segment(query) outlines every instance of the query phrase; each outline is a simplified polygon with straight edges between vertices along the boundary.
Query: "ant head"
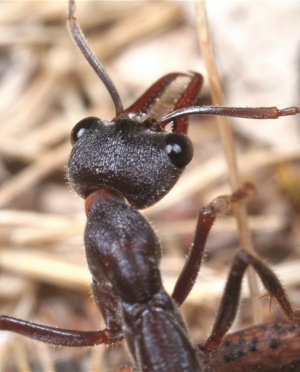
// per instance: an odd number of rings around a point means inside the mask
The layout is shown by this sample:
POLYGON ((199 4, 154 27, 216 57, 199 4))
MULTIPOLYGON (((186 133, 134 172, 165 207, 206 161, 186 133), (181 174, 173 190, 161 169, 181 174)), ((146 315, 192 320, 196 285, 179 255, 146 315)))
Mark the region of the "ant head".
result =
POLYGON ((71 137, 73 148, 68 167, 68 177, 72 186, 79 195, 85 197, 90 193, 104 186, 112 188, 124 195, 130 204, 137 208, 145 208, 155 203, 165 195, 171 189, 178 179, 184 168, 191 161, 193 154, 193 148, 190 140, 186 135, 188 123, 187 115, 183 113, 179 118, 163 115, 191 105, 196 98, 202 83, 202 76, 195 73, 189 75, 177 73, 172 73, 164 76, 155 83, 130 107, 124 110, 119 94, 114 84, 90 49, 78 24, 75 15, 75 0, 69 0, 69 7, 68 26, 73 40, 88 62, 95 71, 106 87, 115 105, 116 117, 111 123, 92 117, 84 119, 74 127, 71 137), (165 125, 173 120, 172 132, 168 133, 164 129, 165 125), (168 93, 169 88, 175 82, 175 90, 168 93), (177 79, 182 80, 176 89, 177 79))
POLYGON ((107 122, 97 118, 91 117, 81 120, 74 128, 71 135, 73 147, 68 166, 68 177, 72 186, 79 195, 83 197, 103 186, 113 188, 119 192, 136 208, 145 208, 157 202, 173 187, 182 173, 184 168, 190 161, 193 155, 193 147, 191 141, 185 134, 166 132, 161 127, 153 125, 153 120, 147 120, 141 122, 131 119, 126 115, 122 115, 112 122, 107 122))

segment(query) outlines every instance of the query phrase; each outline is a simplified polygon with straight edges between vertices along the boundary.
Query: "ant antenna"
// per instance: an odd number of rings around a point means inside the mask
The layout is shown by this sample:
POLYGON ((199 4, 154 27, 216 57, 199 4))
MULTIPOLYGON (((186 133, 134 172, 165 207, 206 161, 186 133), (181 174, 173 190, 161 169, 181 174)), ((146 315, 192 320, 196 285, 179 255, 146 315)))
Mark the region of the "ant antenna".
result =
POLYGON ((198 115, 210 115, 223 116, 244 118, 259 119, 276 119, 281 116, 294 115, 300 113, 300 107, 292 107, 281 109, 281 110, 275 107, 235 107, 213 106, 194 106, 177 110, 170 113, 158 121, 157 124, 164 126, 175 119, 185 116, 198 115))
POLYGON ((103 67, 89 47, 87 42, 82 31, 78 22, 75 16, 75 11, 76 9, 75 4, 75 0, 69 0, 68 7, 68 16, 67 25, 72 38, 76 45, 83 55, 87 61, 91 66, 100 78, 107 89, 113 101, 115 108, 117 116, 124 112, 124 109, 121 100, 120 96, 114 84, 108 75, 105 71, 103 67))

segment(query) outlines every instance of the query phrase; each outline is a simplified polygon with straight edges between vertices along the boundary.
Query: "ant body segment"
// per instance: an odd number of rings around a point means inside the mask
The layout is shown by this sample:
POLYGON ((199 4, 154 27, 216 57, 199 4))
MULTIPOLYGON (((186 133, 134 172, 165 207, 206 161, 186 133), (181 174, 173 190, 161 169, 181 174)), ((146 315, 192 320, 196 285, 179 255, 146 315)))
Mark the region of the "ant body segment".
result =
POLYGON ((101 79, 110 94, 115 106, 116 115, 112 122, 93 117, 85 118, 75 125, 71 133, 72 149, 68 165, 68 178, 75 192, 85 199, 87 221, 84 238, 88 266, 92 276, 92 289, 95 300, 105 320, 106 329, 96 331, 75 331, 49 327, 6 316, 0 316, 0 329, 15 332, 37 340, 56 345, 75 347, 114 343, 125 339, 136 370, 143 371, 200 371, 209 370, 217 358, 218 349, 235 318, 238 306, 243 275, 248 266, 252 266, 260 277, 270 296, 275 297, 290 325, 295 321, 296 315, 280 282, 272 271, 256 257, 242 250, 237 253, 231 268, 218 314, 211 335, 202 347, 194 347, 178 309, 190 293, 198 274, 208 234, 217 216, 229 209, 231 204, 248 196, 251 191, 251 185, 247 185, 229 196, 221 196, 199 211, 194 240, 187 260, 171 296, 167 294, 162 284, 159 266, 161 252, 159 240, 149 223, 137 210, 146 208, 156 203, 168 193, 179 179, 185 167, 193 158, 193 146, 187 134, 189 115, 220 115, 261 119, 267 119, 300 113, 300 107, 293 107, 280 110, 275 107, 243 108, 204 106, 193 106, 201 88, 203 80, 200 74, 169 73, 154 83, 130 108, 124 109, 117 89, 89 48, 75 18, 75 0, 69 0, 68 24, 71 35, 79 49, 101 79), (159 102, 174 82, 182 84, 183 88, 167 107, 159 107, 159 102), (172 122, 172 132, 167 132, 164 127, 172 122))

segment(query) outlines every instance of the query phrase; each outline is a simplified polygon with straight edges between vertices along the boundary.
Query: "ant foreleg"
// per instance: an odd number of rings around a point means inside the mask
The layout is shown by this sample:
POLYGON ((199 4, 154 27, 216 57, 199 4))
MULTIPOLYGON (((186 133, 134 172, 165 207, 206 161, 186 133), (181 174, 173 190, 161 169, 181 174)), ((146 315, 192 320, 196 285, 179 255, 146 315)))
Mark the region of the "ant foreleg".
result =
POLYGON ((103 316, 107 326, 104 330, 92 331, 81 331, 61 329, 42 325, 7 316, 0 316, 0 329, 17 333, 27 337, 54 345, 74 347, 92 346, 100 344, 111 344, 122 340, 123 339, 121 315, 119 304, 117 298, 113 293, 110 285, 104 282, 104 283, 99 284, 94 279, 91 285, 95 300, 103 316))
POLYGON ((93 280, 91 286, 95 300, 104 318, 107 328, 96 331, 83 331, 69 330, 58 328, 50 327, 7 316, 0 316, 0 329, 17 333, 34 339, 54 345, 74 347, 92 346, 100 344, 111 344, 122 340, 124 336, 122 332, 120 307, 117 298, 113 293, 110 285, 104 282, 100 284, 93 280))
POLYGON ((53 327, 49 327, 15 318, 2 315, 0 318, 0 329, 6 331, 14 332, 27 337, 30 338, 47 343, 60 346, 77 347, 92 346, 100 344, 111 344, 123 339, 123 335, 118 332, 115 332, 107 329, 96 331, 79 331, 62 329, 53 327))
POLYGON ((94 299, 104 318, 107 329, 117 334, 118 332, 120 335, 120 340, 122 333, 122 323, 121 310, 119 305, 119 301, 113 292, 111 286, 107 283, 98 284, 94 278, 91 284, 94 299))
POLYGON ((190 250, 189 255, 173 290, 172 297, 179 306, 184 302, 193 287, 201 266, 202 259, 208 236, 211 229, 216 218, 226 213, 230 208, 232 204, 249 196, 254 191, 254 187, 251 183, 247 183, 230 195, 219 196, 200 210, 198 217, 195 234, 193 243, 190 250))
POLYGON ((240 295, 243 276, 248 266, 251 265, 259 276, 271 298, 275 297, 281 309, 286 317, 290 320, 294 320, 295 313, 285 292, 279 280, 270 268, 256 257, 240 249, 236 255, 230 271, 219 309, 212 332, 205 344, 201 349, 205 352, 208 353, 216 349, 231 326, 236 316, 240 295))

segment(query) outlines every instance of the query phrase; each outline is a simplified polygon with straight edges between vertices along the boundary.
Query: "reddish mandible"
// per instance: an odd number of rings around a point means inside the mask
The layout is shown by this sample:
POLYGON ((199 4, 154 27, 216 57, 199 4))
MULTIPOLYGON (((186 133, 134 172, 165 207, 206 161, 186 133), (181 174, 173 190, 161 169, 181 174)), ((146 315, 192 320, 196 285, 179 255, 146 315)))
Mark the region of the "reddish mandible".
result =
POLYGON ((193 156, 192 142, 187 135, 189 115, 219 115, 261 119, 273 119, 286 115, 294 115, 300 112, 300 107, 292 107, 280 110, 275 107, 243 108, 205 106, 193 106, 201 88, 203 79, 199 73, 171 73, 158 80, 130 108, 124 109, 119 94, 113 83, 89 48, 75 17, 75 1, 70 0, 68 24, 71 35, 81 52, 101 79, 110 94, 115 106, 116 115, 112 122, 93 117, 85 118, 75 125, 71 135, 73 147, 68 166, 68 178, 73 188, 86 202, 87 221, 84 238, 87 261, 92 277, 92 289, 95 301, 106 322, 106 329, 94 331, 78 331, 49 327, 6 316, 0 316, 0 329, 14 332, 50 344, 70 347, 91 346, 102 344, 111 344, 125 339, 132 358, 134 370, 168 372, 228 370, 237 371, 242 368, 266 370, 299 362, 300 347, 294 342, 300 335, 300 322, 278 278, 260 259, 242 250, 237 252, 232 265, 212 333, 204 345, 193 345, 181 316, 179 308, 191 291, 198 274, 208 234, 216 217, 230 208, 231 204, 248 196, 253 188, 248 184, 229 196, 220 196, 200 210, 196 226, 195 236, 185 265, 176 283, 171 297, 167 294, 162 284, 159 268, 161 253, 159 240, 151 226, 137 210, 145 208, 156 203, 170 191, 193 156), (238 306, 243 275, 249 264, 257 272, 270 296, 276 299, 286 319, 257 326, 225 337, 235 318, 238 306), (182 88, 164 108, 157 103, 166 98, 174 83, 182 84, 182 88), (172 123, 171 133, 165 130, 167 123, 172 123), (280 356, 277 346, 281 343, 280 356), (274 342, 270 345, 270 336, 274 342))

